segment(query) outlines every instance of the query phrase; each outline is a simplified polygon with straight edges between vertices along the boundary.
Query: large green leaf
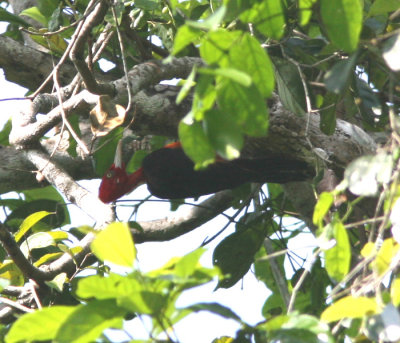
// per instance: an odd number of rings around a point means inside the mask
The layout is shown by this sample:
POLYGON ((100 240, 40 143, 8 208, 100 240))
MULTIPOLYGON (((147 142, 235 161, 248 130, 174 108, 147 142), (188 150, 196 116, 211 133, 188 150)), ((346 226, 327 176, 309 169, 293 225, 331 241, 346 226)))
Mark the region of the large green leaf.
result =
POLYGON ((204 38, 202 43, 199 49, 201 57, 209 64, 223 64, 228 57, 229 52, 231 47, 235 42, 242 34, 240 31, 228 31, 219 29, 221 30, 211 32, 204 38))
POLYGON ((248 34, 244 34, 231 48, 229 51, 229 67, 233 67, 244 72, 249 75, 263 97, 268 97, 274 88, 274 75, 272 63, 268 55, 255 38, 248 34))
POLYGON ((28 216, 22 223, 18 231, 15 236, 15 240, 18 242, 26 233, 29 229, 33 227, 36 223, 45 217, 53 213, 45 211, 39 211, 28 216))
POLYGON ((306 112, 306 108, 305 93, 303 85, 300 77, 299 72, 295 66, 291 62, 280 59, 274 58, 273 61, 275 69, 279 96, 284 106, 295 114, 302 115, 306 112))
POLYGON ((361 318, 364 316, 374 314, 378 311, 378 305, 375 298, 359 297, 347 296, 337 301, 326 309, 321 316, 321 320, 327 322, 331 322, 336 321, 347 318, 361 318))
POLYGON ((338 220, 333 220, 328 226, 327 230, 332 230, 332 238, 336 241, 335 245, 331 248, 325 251, 325 257, 326 269, 330 277, 339 282, 346 276, 349 271, 350 267, 351 257, 351 248, 349 238, 346 230, 342 223, 338 220))
POLYGON ((265 101, 256 87, 253 85, 246 87, 227 79, 221 79, 217 86, 217 100, 220 110, 230 115, 237 126, 241 127, 243 133, 253 136, 261 136, 266 135, 269 123, 269 116, 265 101))
POLYGON ((239 157, 241 148, 243 147, 244 141, 243 135, 241 134, 240 129, 232 119, 226 112, 215 110, 210 110, 205 113, 204 123, 205 131, 211 143, 216 150, 217 153, 222 157, 226 159, 231 160, 239 157))
POLYGON ((256 28, 268 38, 279 39, 281 38, 284 32, 285 26, 285 22, 284 11, 281 0, 270 0, 257 3, 250 9, 241 14, 240 17, 241 20, 248 23, 252 23, 256 28))
POLYGON ((337 94, 342 92, 348 85, 350 78, 354 73, 354 69, 356 64, 358 54, 353 54, 350 58, 336 62, 332 68, 326 73, 324 78, 325 84, 327 89, 337 94))
POLYGON ((29 342, 35 341, 52 340, 55 338, 56 334, 65 321, 76 309, 76 307, 64 306, 54 306, 52 307, 44 308, 35 312, 26 314, 20 317, 12 326, 5 339, 6 343, 29 342))
POLYGON ((339 48, 347 52, 352 52, 357 49, 362 26, 362 16, 363 8, 360 0, 321 0, 320 3, 321 16, 329 37, 332 42, 339 48))
POLYGON ((375 0, 371 5, 368 12, 368 16, 376 16, 388 13, 394 11, 398 10, 400 7, 400 0, 375 0))
POLYGON ((191 158, 195 164, 195 169, 206 167, 210 163, 214 162, 215 158, 215 153, 210 143, 203 130, 201 123, 196 121, 192 118, 191 114, 188 114, 179 124, 178 131, 180 140, 183 148, 187 156, 191 158))
POLYGON ((223 239, 215 249, 213 255, 213 262, 215 266, 219 267, 224 276, 223 280, 220 280, 217 287, 224 288, 228 288, 232 286, 246 274, 254 260, 255 255, 262 245, 264 239, 266 234, 265 229, 265 224, 262 217, 258 217, 253 219, 250 217, 244 219, 244 223, 238 224, 240 228, 244 225, 247 225, 245 227, 230 235, 223 239))
POLYGON ((18 16, 15 15, 5 10, 4 8, 0 7, 0 22, 8 22, 14 24, 20 25, 26 28, 30 26, 31 25, 18 16))
POLYGON ((129 227, 126 223, 115 222, 106 227, 105 229, 98 233, 91 245, 91 249, 96 256, 101 260, 110 262, 117 265, 132 268, 134 264, 136 255, 136 251, 131 233, 129 227))
POLYGON ((95 342, 104 330, 108 328, 114 328, 121 329, 123 324, 123 319, 127 311, 117 306, 114 300, 94 300, 85 305, 77 307, 66 319, 58 331, 54 341, 62 343, 78 343, 95 342))

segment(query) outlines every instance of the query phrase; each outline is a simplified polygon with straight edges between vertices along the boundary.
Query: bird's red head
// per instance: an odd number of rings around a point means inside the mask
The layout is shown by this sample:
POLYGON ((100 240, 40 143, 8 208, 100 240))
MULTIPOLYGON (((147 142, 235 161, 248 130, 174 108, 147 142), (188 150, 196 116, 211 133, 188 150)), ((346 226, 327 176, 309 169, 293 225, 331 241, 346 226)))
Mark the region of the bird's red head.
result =
POLYGON ((103 177, 99 190, 99 199, 105 203, 113 202, 126 193, 128 178, 125 168, 118 167, 113 164, 106 172, 103 177))
POLYGON ((104 175, 101 182, 99 190, 99 197, 102 202, 107 203, 115 201, 119 198, 135 189, 137 187, 145 182, 142 167, 132 174, 128 175, 125 169, 125 165, 122 161, 122 142, 120 141, 117 147, 114 162, 104 175))
POLYGON ((114 163, 107 171, 104 175, 99 189, 99 197, 102 202, 107 203, 115 201, 119 198, 128 193, 129 193, 142 184, 146 182, 144 177, 142 168, 140 168, 135 172, 129 175, 126 172, 124 167, 116 167, 114 163))

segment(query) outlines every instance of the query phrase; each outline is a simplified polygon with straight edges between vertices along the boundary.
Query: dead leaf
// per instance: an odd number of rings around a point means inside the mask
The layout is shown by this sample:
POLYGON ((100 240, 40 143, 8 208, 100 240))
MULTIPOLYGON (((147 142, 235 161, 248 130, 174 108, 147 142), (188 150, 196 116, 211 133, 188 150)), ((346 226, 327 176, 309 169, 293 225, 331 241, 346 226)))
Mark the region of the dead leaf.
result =
POLYGON ((103 95, 99 97, 97 105, 90 111, 91 127, 92 133, 98 137, 107 135, 110 131, 119 126, 123 124, 126 114, 125 108, 118 104, 114 104, 108 95, 103 95))

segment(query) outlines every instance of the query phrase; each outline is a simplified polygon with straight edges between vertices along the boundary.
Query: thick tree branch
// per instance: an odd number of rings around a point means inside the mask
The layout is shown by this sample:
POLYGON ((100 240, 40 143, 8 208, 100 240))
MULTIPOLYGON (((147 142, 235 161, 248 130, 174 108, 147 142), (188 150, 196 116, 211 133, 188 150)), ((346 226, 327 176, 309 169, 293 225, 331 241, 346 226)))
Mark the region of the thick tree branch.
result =
MULTIPOLYGON (((0 67, 3 68, 7 79, 29 89, 34 90, 41 84, 52 71, 53 67, 53 61, 54 57, 46 53, 24 45, 8 37, 0 36, 0 67)), ((69 62, 62 65, 59 72, 60 82, 63 84, 68 84, 76 73, 76 69, 74 68, 73 64, 69 62)), ((51 89, 49 86, 47 90, 51 89)))
POLYGON ((165 241, 173 239, 191 231, 215 217, 230 207, 234 198, 233 192, 229 190, 220 192, 209 198, 198 205, 190 208, 182 214, 172 215, 158 220, 143 222, 139 223, 143 229, 143 232, 136 230, 132 230, 136 244, 139 243, 153 241, 165 241))

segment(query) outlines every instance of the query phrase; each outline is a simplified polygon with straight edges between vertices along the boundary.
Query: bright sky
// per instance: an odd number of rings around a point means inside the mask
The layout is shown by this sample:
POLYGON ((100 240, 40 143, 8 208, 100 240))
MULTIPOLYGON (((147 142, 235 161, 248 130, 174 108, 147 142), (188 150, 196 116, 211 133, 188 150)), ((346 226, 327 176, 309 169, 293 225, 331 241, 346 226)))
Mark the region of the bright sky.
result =
MULTIPOLYGON (((178 301, 178 306, 184 307, 197 302, 218 302, 232 309, 248 324, 256 324, 264 319, 261 314, 262 305, 270 293, 266 288, 263 283, 258 281, 250 271, 244 279, 228 290, 221 289, 214 291, 216 283, 209 284, 186 292, 178 301)), ((205 238, 213 236, 217 232, 226 224, 226 218, 219 216, 196 230, 172 241, 159 243, 147 243, 138 245, 138 265, 141 270, 148 271, 162 266, 170 259, 175 256, 181 256, 199 247, 205 238)), ((225 335, 234 336, 239 326, 234 322, 209 313, 203 312, 189 316, 176 325, 175 331, 180 342, 197 343, 211 342, 215 338, 225 335)), ((138 214, 138 220, 154 220, 168 215, 169 203, 149 202, 142 206, 138 214)), ((311 234, 297 236, 295 241, 290 242, 290 248, 294 249, 297 254, 303 257, 311 256, 311 250, 315 245, 311 234)), ((2 70, 0 68, 0 99, 15 97, 23 97, 26 90, 5 80, 2 70)), ((126 324, 126 330, 137 339, 147 338, 146 323, 136 319, 126 324)), ((0 102, 0 128, 17 109, 21 102, 15 101, 0 102)), ((212 266, 212 253, 215 247, 220 241, 235 229, 231 225, 223 234, 211 243, 201 261, 206 266, 212 266)), ((93 220, 89 218, 75 206, 69 206, 73 225, 93 224, 93 220)), ((146 187, 142 186, 124 199, 142 199, 148 195, 146 187)), ((96 193, 99 185, 99 180, 81 181, 84 187, 96 193)), ((113 331, 111 337, 116 342, 129 339, 126 335, 121 335, 113 331)), ((131 211, 127 209, 119 212, 121 220, 131 211)), ((286 262, 287 272, 291 274, 291 269, 286 262)), ((227 214, 234 214, 232 210, 227 214)))

